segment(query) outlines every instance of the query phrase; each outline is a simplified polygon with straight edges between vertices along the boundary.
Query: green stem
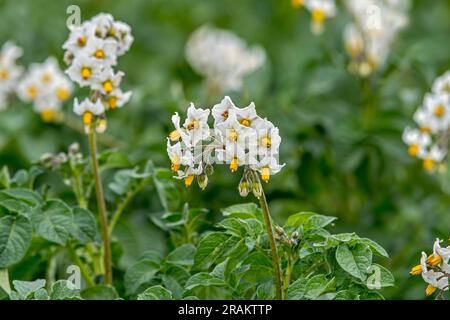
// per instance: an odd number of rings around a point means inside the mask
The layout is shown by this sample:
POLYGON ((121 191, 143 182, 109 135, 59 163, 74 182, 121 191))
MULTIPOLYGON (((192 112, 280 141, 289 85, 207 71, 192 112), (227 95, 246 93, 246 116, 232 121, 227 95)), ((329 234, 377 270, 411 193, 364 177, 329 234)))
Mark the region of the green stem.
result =
POLYGON ((133 191, 128 193, 125 199, 120 203, 112 217, 109 226, 109 236, 111 236, 117 223, 121 216, 124 210, 129 204, 136 195, 142 188, 143 184, 141 184, 133 191))
POLYGON ((8 269, 0 269, 0 288, 2 288, 8 295, 11 291, 11 289, 9 281, 8 269))
POLYGON ((99 170, 99 166, 97 157, 96 134, 94 128, 90 128, 89 136, 89 144, 92 166, 93 173, 95 182, 95 186, 97 202, 100 224, 102 232, 104 262, 105 272, 105 278, 104 283, 108 285, 112 284, 112 261, 108 228, 107 216, 106 207, 101 179, 99 170))
POLYGON ((82 182, 78 173, 76 173, 73 177, 72 179, 74 188, 75 195, 77 199, 78 203, 81 208, 87 209, 87 202, 85 197, 84 196, 82 185, 82 182))
POLYGON ((289 286, 291 279, 292 272, 293 266, 291 253, 289 251, 287 254, 287 263, 285 276, 284 281, 284 288, 286 291, 289 286))
MULTIPOLYGON (((261 185, 262 193, 259 199, 268 235, 272 256, 272 260, 274 268, 275 278, 275 282, 276 300, 282 300, 282 283, 280 265, 279 261, 280 261, 277 248, 276 243, 274 236, 272 223, 268 206, 264 191, 261 185)), ((259 180, 258 183, 262 183, 259 180)))
POLYGON ((92 287, 96 285, 90 273, 85 264, 81 261, 74 248, 72 244, 68 244, 67 249, 71 258, 76 265, 80 268, 81 274, 83 277, 88 287, 92 287))

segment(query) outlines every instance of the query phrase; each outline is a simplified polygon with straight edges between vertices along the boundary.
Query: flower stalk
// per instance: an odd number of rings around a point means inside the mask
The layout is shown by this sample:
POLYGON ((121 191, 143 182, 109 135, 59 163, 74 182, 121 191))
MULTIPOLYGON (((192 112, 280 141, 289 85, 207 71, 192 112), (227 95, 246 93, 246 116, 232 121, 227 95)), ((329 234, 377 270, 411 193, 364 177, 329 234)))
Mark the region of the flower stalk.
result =
POLYGON ((108 226, 106 206, 104 196, 103 188, 100 175, 98 160, 97 156, 96 135, 95 131, 92 127, 88 136, 90 153, 93 173, 95 183, 95 187, 97 203, 103 243, 103 254, 105 271, 105 275, 104 284, 112 284, 112 261, 109 235, 108 226))
POLYGON ((9 278, 8 269, 0 269, 0 288, 2 288, 8 295, 11 291, 11 286, 10 288, 9 278))

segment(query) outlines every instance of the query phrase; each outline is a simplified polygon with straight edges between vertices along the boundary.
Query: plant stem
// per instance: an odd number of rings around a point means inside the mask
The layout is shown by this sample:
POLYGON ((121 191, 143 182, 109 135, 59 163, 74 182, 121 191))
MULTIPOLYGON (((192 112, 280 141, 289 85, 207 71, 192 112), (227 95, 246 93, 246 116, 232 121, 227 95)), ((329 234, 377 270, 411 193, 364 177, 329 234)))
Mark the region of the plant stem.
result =
POLYGON ((92 168, 95 182, 95 186, 97 202, 98 207, 100 224, 102 232, 104 263, 105 271, 105 275, 104 284, 112 284, 112 261, 108 228, 107 216, 106 207, 101 179, 99 170, 99 166, 97 157, 96 134, 94 128, 91 128, 88 136, 89 140, 89 145, 92 164, 92 168))
POLYGON ((11 289, 9 281, 8 269, 0 269, 0 288, 2 288, 8 295, 11 291, 11 289))
POLYGON ((73 261, 80 269, 81 274, 83 277, 88 287, 92 287, 96 285, 90 273, 85 264, 81 261, 76 252, 72 244, 68 244, 67 248, 70 256, 73 261))
MULTIPOLYGON (((262 210, 265 223, 268 235, 272 256, 272 260, 274 268, 275 278, 275 282, 276 300, 282 300, 282 285, 281 274, 278 251, 277 248, 276 243, 273 232, 273 228, 269 210, 267 202, 263 188, 261 185, 262 192, 259 198, 260 204, 262 210)), ((261 183, 260 181, 257 182, 261 183)))

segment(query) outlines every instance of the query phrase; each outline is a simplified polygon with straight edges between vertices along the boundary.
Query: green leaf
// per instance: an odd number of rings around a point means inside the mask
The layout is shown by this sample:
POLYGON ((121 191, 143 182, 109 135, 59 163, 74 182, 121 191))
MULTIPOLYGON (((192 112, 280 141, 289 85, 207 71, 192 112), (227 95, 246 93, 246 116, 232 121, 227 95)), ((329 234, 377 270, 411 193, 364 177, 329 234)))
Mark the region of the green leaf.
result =
POLYGON ((47 290, 44 289, 46 288, 42 288, 37 290, 34 292, 34 299, 37 300, 50 300, 50 296, 48 294, 47 290))
POLYGON ((91 287, 86 289, 81 292, 81 297, 86 300, 115 300, 119 298, 119 296, 114 287, 106 285, 96 285, 98 286, 91 287))
POLYGON ((332 286, 334 282, 334 277, 330 281, 325 274, 320 274, 312 277, 308 279, 301 278, 290 284, 287 291, 287 298, 290 300, 299 300, 301 299, 312 300, 316 299, 332 286))
POLYGON ((192 276, 186 283, 185 289, 187 290, 191 290, 195 288, 200 286, 205 287, 212 287, 210 286, 218 287, 222 287, 227 285, 227 283, 222 279, 216 277, 208 273, 204 272, 200 272, 192 276))
POLYGON ((371 274, 367 277, 366 284, 369 289, 380 289, 384 287, 389 287, 394 285, 395 281, 394 277, 389 270, 388 270, 382 266, 377 264, 373 264, 369 269, 369 274, 371 274))
POLYGON ((173 264, 185 266, 192 266, 194 262, 194 258, 196 253, 196 247, 191 244, 185 244, 177 248, 168 255, 166 259, 166 262, 173 264))
POLYGON ((370 239, 366 238, 362 238, 357 241, 363 243, 369 246, 372 251, 376 254, 387 258, 389 257, 389 255, 383 247, 374 241, 370 239))
POLYGON ((49 241, 57 243, 61 245, 65 245, 69 237, 69 232, 72 228, 73 215, 71 209, 63 202, 59 200, 50 200, 38 210, 35 211, 32 217, 33 224, 37 234, 49 241))
POLYGON ((30 220, 26 217, 22 215, 17 216, 6 216, 0 219, 0 268, 7 268, 22 259, 29 247, 32 237, 32 228, 30 220))
POLYGON ((221 232, 214 232, 208 234, 200 240, 194 260, 194 269, 208 269, 221 254, 224 248, 225 243, 229 236, 221 232))
POLYGON ((125 287, 127 294, 132 294, 136 292, 139 288, 142 285, 149 282, 153 279, 155 275, 160 269, 159 265, 153 261, 149 260, 143 260, 130 267, 126 272, 124 280, 125 287))
POLYGON ((304 224, 305 224, 308 219, 316 214, 312 212, 299 212, 288 217, 288 218, 285 224, 285 227, 290 227, 297 228, 304 224))
POLYGON ((290 300, 301 300, 303 297, 306 291, 306 286, 307 282, 304 278, 300 278, 290 284, 287 290, 287 299, 290 300))
POLYGON ((33 294, 40 289, 45 287, 46 281, 47 280, 41 279, 33 281, 25 281, 15 280, 13 281, 13 285, 15 290, 23 299, 27 299, 31 294, 33 294))
POLYGON ((65 280, 58 280, 52 285, 51 290, 50 299, 53 300, 65 300, 80 299, 80 292, 72 282, 65 280))
POLYGON ((368 246, 360 244, 355 246, 351 249, 344 243, 339 245, 336 251, 336 259, 339 265, 347 272, 353 276, 363 281, 366 279, 366 275, 371 265, 372 259, 372 253, 368 246))
POLYGON ((326 216, 317 214, 312 216, 307 219, 304 225, 304 229, 307 230, 313 230, 323 228, 331 223, 337 219, 336 217, 326 216))
POLYGON ((97 225, 96 220, 93 214, 89 211, 79 207, 73 208, 73 219, 69 231, 72 237, 81 243, 85 244, 86 243, 94 242, 96 238, 97 234, 97 225))
POLYGON ((10 186, 10 179, 11 181, 10 174, 8 168, 9 167, 3 166, 0 172, 0 185, 4 188, 9 188, 10 186))
POLYGON ((172 298, 172 294, 170 291, 159 285, 148 288, 142 293, 138 295, 137 300, 171 300, 172 298))
POLYGON ((225 216, 237 218, 247 219, 250 218, 260 218, 261 216, 261 211, 257 205, 253 203, 247 203, 245 204, 240 204, 231 206, 224 209, 222 209, 222 214, 225 216))
POLYGON ((0 191, 0 199, 5 198, 3 197, 11 198, 23 201, 27 203, 29 205, 35 206, 43 202, 43 200, 41 196, 35 192, 27 189, 22 189, 18 188, 16 189, 9 189, 0 191))
POLYGON ((359 300, 359 296, 356 293, 349 290, 342 290, 338 292, 337 293, 333 300, 359 300))

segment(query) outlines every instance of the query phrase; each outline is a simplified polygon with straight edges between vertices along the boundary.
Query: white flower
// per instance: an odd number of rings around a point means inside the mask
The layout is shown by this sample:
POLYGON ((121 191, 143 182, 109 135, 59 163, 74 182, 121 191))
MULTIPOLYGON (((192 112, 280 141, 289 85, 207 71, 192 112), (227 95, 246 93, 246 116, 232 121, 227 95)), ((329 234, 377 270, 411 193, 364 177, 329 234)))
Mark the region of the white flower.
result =
POLYGON ((225 96, 220 103, 213 106, 212 110, 212 114, 214 118, 214 124, 215 126, 227 120, 230 114, 231 113, 235 112, 236 107, 232 101, 229 96, 225 96))
POLYGON ((77 55, 86 48, 89 41, 94 38, 95 28, 91 25, 85 25, 80 26, 72 26, 70 34, 68 39, 64 43, 62 47, 63 49, 69 51, 73 55, 77 55))
POLYGON ((108 13, 99 13, 86 23, 94 28, 96 37, 104 38, 108 36, 109 31, 112 27, 114 22, 114 19, 112 15, 108 13))
POLYGON ((263 181, 268 182, 270 178, 270 176, 275 174, 279 172, 285 165, 285 164, 280 165, 275 157, 271 156, 270 157, 266 157, 264 158, 255 165, 252 166, 252 169, 260 172, 261 173, 261 177, 263 181))
POLYGON ((430 171, 430 172, 435 170, 437 164, 441 163, 447 154, 447 150, 437 145, 433 145, 429 150, 425 150, 423 149, 419 151, 418 156, 419 158, 423 160, 423 166, 425 170, 430 171))
POLYGON ((106 67, 113 66, 117 64, 117 53, 116 55, 117 47, 117 42, 109 39, 105 40, 98 38, 92 38, 87 45, 84 53, 87 57, 92 58, 99 62, 106 67))
POLYGON ((66 70, 66 74, 70 77, 71 80, 77 83, 82 87, 86 86, 90 86, 97 82, 98 77, 102 71, 102 67, 95 58, 80 55, 76 56, 69 68, 66 70))
POLYGON ((108 109, 114 109, 123 107, 126 103, 128 103, 132 95, 132 91, 122 92, 122 90, 118 88, 114 90, 107 96, 106 101, 106 102, 108 109))
POLYGON ((121 81, 124 75, 125 74, 121 71, 120 71, 116 73, 110 68, 105 68, 98 76, 96 79, 97 82, 93 83, 92 88, 101 92, 104 94, 111 94, 114 90, 119 88, 120 86, 121 81))
POLYGON ((279 134, 279 129, 273 125, 273 123, 265 119, 260 122, 257 128, 258 150, 258 155, 263 156, 273 156, 278 155, 279 149, 281 142, 281 138, 279 134))
POLYGON ((450 94, 450 71, 448 71, 439 77, 435 80, 432 87, 432 91, 437 94, 450 94))
POLYGON ((104 114, 105 110, 103 105, 100 99, 99 100, 98 98, 96 102, 92 102, 89 98, 84 99, 81 103, 79 103, 77 98, 75 98, 74 103, 74 111, 77 115, 82 116, 84 126, 89 126, 93 123, 94 117, 94 116, 98 116, 104 114))
POLYGON ((7 103, 7 98, 9 94, 13 92, 16 88, 17 83, 23 71, 22 67, 17 65, 16 61, 22 54, 23 50, 12 42, 6 42, 2 47, 0 51, 0 93, 1 99, 0 110, 6 109, 7 103))
POLYGON ((178 172, 179 169, 181 165, 188 166, 193 166, 194 164, 194 158, 190 150, 183 150, 182 146, 180 142, 177 143, 172 146, 170 143, 170 139, 167 139, 167 152, 171 161, 172 165, 171 166, 172 171, 178 172))
POLYGON ((442 240, 441 240, 437 238, 433 246, 433 254, 431 257, 431 259, 427 259, 432 265, 436 265, 447 264, 450 258, 450 246, 446 247, 445 248, 441 247, 442 240))
POLYGON ((312 16, 312 23, 311 27, 313 32, 317 34, 323 32, 323 24, 326 18, 332 17, 336 15, 336 6, 333 0, 305 0, 304 6, 311 12, 312 16))
POLYGON ((438 289, 446 291, 448 290, 449 281, 443 272, 432 270, 434 269, 428 269, 427 262, 427 256, 425 252, 422 252, 421 263, 422 273, 422 277, 425 282, 429 284, 426 289, 426 293, 428 296, 434 293, 438 289))
POLYGON ((201 175, 203 172, 203 164, 199 163, 196 169, 194 166, 192 166, 186 167, 186 171, 179 170, 177 174, 179 174, 174 178, 179 179, 184 179, 186 187, 189 187, 192 183, 195 177, 201 175))
POLYGON ((256 165, 257 161, 256 160, 251 153, 246 153, 244 148, 240 144, 236 143, 228 143, 225 147, 225 149, 220 149, 216 150, 218 160, 224 163, 228 163, 231 171, 236 172, 239 166, 248 165, 256 165))
POLYGON ((122 55, 129 50, 134 40, 134 39, 131 33, 131 27, 127 24, 123 22, 117 21, 113 23, 113 32, 114 36, 118 41, 117 51, 117 55, 122 55))
POLYGON ((214 85, 225 91, 232 90, 232 91, 241 90, 243 79, 247 74, 251 73, 263 65, 265 61, 265 51, 259 47, 248 48, 245 42, 234 34, 228 31, 207 26, 203 26, 195 31, 190 37, 186 45, 186 57, 188 62, 196 72, 204 76, 214 85))
POLYGON ((244 108, 237 108, 235 109, 236 117, 239 123, 244 126, 252 128, 256 130, 263 120, 257 115, 255 106, 253 102, 251 102, 250 105, 244 108))
POLYGON ((187 117, 183 125, 189 134, 191 139, 190 141, 193 146, 197 145, 197 143, 208 138, 210 134, 209 129, 208 123, 207 123, 210 112, 209 109, 196 108, 192 102, 187 111, 187 117))
POLYGON ((413 156, 417 156, 428 147, 431 143, 431 137, 428 132, 424 132, 418 129, 414 129, 407 127, 403 133, 403 140, 408 146, 408 151, 409 155, 413 156))

